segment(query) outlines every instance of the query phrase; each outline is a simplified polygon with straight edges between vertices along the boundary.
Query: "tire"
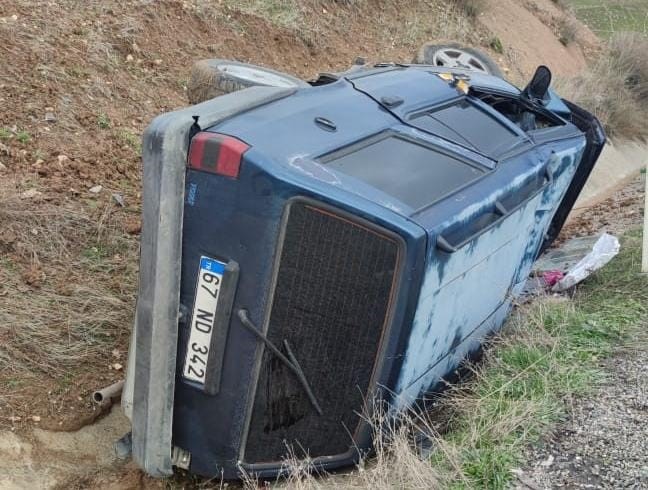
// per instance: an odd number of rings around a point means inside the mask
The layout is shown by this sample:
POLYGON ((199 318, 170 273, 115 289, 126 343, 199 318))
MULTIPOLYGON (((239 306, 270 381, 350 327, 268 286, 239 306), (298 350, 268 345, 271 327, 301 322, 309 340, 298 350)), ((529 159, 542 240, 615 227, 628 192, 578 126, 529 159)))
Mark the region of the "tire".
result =
POLYGON ((311 87, 307 83, 297 78, 284 73, 254 65, 233 61, 216 59, 200 60, 193 65, 189 82, 187 86, 187 95, 190 103, 195 104, 232 92, 244 89, 253 86, 270 86, 290 88, 311 87))
POLYGON ((414 63, 438 66, 446 66, 450 68, 460 68, 503 78, 504 74, 492 58, 480 50, 473 48, 464 46, 458 43, 435 44, 431 42, 423 45, 419 50, 414 60, 414 63))

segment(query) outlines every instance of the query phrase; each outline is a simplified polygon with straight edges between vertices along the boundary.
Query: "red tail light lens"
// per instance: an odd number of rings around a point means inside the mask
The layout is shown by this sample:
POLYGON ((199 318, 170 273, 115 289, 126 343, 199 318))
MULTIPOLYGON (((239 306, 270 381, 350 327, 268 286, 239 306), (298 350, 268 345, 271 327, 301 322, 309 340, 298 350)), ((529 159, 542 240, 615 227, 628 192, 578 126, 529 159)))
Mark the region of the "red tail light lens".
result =
POLYGON ((204 132, 200 132, 195 135, 190 144, 188 163, 190 168, 218 174, 233 178, 238 178, 243 154, 249 149, 249 145, 233 137, 216 133, 204 132))

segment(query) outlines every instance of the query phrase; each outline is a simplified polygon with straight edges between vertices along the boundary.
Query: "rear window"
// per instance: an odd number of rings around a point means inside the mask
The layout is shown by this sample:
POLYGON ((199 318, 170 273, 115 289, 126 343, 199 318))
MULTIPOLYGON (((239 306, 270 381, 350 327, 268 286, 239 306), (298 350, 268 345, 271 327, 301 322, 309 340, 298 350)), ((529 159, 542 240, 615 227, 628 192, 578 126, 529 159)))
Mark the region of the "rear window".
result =
POLYGON ((516 132, 464 99, 459 102, 443 108, 430 111, 419 115, 409 122, 415 126, 464 146, 470 147, 486 155, 493 155, 498 148, 505 148, 515 143, 519 136, 516 132))
POLYGON ((321 162, 334 169, 365 182, 382 191, 396 198, 415 209, 425 206, 464 186, 483 175, 484 171, 463 161, 413 141, 396 136, 390 136, 339 156, 332 155, 322 158, 321 162))

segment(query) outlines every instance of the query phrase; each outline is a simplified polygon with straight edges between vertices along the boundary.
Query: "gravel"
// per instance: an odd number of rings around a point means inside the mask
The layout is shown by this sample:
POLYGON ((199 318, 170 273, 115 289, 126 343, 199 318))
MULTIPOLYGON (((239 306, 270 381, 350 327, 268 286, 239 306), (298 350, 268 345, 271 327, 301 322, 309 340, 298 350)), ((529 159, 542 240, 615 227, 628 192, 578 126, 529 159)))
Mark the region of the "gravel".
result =
POLYGON ((608 380, 592 397, 574 402, 571 416, 542 447, 529 449, 527 469, 517 471, 517 488, 567 488, 574 489, 611 488, 648 489, 648 354, 644 340, 643 350, 621 351, 602 366, 609 375, 608 380))
MULTIPOLYGON (((582 489, 648 489, 648 324, 631 348, 620 349, 614 356, 602 363, 602 369, 608 377, 592 396, 571 401, 569 418, 559 426, 552 436, 537 447, 529 448, 526 455, 527 467, 515 471, 515 488, 533 490, 555 488, 582 489)), ((562 238, 598 234, 604 231, 616 234, 641 226, 643 202, 644 176, 640 176, 605 202, 586 211, 566 226, 562 238)))

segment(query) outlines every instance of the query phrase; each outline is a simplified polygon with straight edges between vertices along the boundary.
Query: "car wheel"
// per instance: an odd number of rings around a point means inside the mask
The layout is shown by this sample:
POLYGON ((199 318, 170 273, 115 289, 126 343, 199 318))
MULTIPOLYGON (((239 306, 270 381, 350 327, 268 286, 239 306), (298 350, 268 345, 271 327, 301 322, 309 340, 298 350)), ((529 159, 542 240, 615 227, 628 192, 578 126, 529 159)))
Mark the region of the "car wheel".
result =
POLYGON ((196 104, 221 95, 240 90, 253 86, 268 86, 289 88, 310 87, 306 82, 287 74, 255 65, 226 60, 210 59, 198 61, 193 65, 189 82, 187 86, 187 94, 190 104, 196 104))
POLYGON ((463 46, 457 43, 440 44, 426 43, 421 47, 414 60, 414 63, 465 69, 503 78, 503 74, 495 61, 489 56, 483 52, 477 49, 463 46))

